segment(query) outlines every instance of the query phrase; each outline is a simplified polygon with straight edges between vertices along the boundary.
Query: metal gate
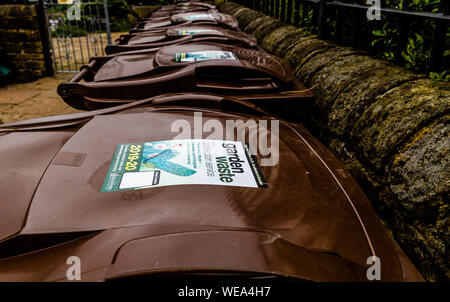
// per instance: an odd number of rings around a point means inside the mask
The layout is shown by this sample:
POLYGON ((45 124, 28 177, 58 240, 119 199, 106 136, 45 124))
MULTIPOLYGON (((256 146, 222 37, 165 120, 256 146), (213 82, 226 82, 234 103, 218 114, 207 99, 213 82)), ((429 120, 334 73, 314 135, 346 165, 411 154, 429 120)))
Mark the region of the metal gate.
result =
POLYGON ((45 0, 44 5, 49 34, 52 57, 55 72, 78 72, 80 67, 88 62, 90 57, 104 55, 104 46, 112 42, 109 27, 109 18, 106 4, 106 0, 102 0, 80 1, 78 5, 76 0, 45 0))

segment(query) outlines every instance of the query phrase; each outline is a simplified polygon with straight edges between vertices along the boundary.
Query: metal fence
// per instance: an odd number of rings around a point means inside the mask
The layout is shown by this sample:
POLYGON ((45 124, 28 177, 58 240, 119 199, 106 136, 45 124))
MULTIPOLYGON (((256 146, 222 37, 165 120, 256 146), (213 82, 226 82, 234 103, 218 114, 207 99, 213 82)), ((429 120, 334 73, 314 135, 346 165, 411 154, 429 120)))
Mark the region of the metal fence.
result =
POLYGON ((366 13, 370 6, 360 4, 366 1, 351 2, 324 0, 235 0, 237 3, 279 19, 284 23, 302 26, 306 24, 316 33, 320 39, 329 39, 341 44, 348 44, 355 48, 366 48, 370 51, 375 51, 370 43, 366 43, 373 30, 382 27, 387 21, 395 24, 397 33, 393 55, 393 59, 398 62, 402 61, 402 53, 407 46, 409 26, 413 23, 433 23, 433 32, 427 39, 427 46, 430 53, 427 64, 430 71, 440 71, 448 69, 448 59, 444 65, 444 51, 449 49, 450 42, 447 38, 450 24, 450 0, 441 0, 439 11, 435 12, 422 12, 409 10, 412 0, 402 0, 402 9, 387 8, 381 7, 380 12, 383 17, 383 20, 367 22, 366 13))
POLYGON ((82 2, 77 16, 73 10, 69 10, 74 4, 59 4, 58 1, 47 0, 43 2, 45 17, 47 25, 53 64, 55 72, 77 72, 81 66, 88 63, 90 57, 104 55, 104 47, 107 43, 111 43, 107 10, 102 1, 90 2, 82 2), (69 19, 70 14, 75 17, 69 19))

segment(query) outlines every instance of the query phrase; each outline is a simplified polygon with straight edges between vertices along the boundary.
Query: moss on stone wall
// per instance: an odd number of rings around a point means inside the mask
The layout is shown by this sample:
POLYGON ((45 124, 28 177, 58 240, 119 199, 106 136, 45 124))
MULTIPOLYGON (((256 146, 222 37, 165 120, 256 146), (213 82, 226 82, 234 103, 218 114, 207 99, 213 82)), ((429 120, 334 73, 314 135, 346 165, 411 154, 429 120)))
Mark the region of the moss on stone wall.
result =
POLYGON ((216 2, 221 11, 235 16, 244 31, 254 35, 265 50, 283 58, 294 72, 297 78, 314 89, 316 96, 314 108, 310 121, 306 121, 311 127, 346 166, 364 190, 379 214, 409 257, 428 280, 450 280, 450 271, 448 261, 449 233, 448 209, 450 188, 449 178, 450 164, 450 92, 449 85, 433 83, 422 75, 411 72, 382 60, 375 59, 359 51, 318 40, 315 36, 305 36, 304 31, 281 23, 277 20, 230 2, 216 2))

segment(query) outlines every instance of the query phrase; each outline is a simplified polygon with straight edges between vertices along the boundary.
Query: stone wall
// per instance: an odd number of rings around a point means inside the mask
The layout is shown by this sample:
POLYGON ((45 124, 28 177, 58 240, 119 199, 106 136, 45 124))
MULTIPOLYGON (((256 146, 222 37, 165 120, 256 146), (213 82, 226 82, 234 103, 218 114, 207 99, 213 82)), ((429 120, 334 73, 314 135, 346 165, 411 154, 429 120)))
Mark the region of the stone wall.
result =
POLYGON ((11 61, 14 68, 15 75, 15 79, 21 82, 32 81, 47 74, 45 63, 43 46, 39 28, 36 5, 20 5, 12 4, 10 5, 0 5, 0 45, 5 50, 7 58, 11 61))
POLYGON ((265 50, 284 59, 295 73, 296 77, 314 90, 316 97, 313 113, 310 119, 304 122, 343 162, 366 192, 380 216, 401 246, 427 280, 450 280, 448 259, 449 233, 449 220, 450 122, 450 83, 433 83, 423 75, 413 73, 382 60, 375 59, 360 51, 334 45, 305 34, 302 30, 238 5, 232 2, 216 2, 220 11, 236 16, 242 30, 255 36, 265 50))

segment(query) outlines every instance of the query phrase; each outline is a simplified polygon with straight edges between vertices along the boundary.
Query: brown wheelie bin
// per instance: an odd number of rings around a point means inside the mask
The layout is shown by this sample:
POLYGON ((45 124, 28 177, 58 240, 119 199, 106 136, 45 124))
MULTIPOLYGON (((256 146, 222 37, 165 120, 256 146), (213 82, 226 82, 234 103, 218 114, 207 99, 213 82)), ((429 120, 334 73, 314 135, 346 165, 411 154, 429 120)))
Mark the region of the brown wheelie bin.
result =
POLYGON ((222 27, 230 29, 238 29, 238 24, 237 20, 233 16, 225 14, 215 12, 211 13, 203 12, 190 12, 188 13, 184 13, 176 14, 171 16, 158 18, 145 22, 138 22, 134 28, 129 31, 132 33, 154 31, 160 31, 163 29, 167 29, 175 27, 181 25, 188 25, 192 24, 199 25, 213 25, 222 27))
POLYGON ((162 96, 97 111, 29 120, 0 125, 0 193, 1 198, 0 225, 0 281, 68 281, 68 263, 75 257, 80 261, 80 281, 101 281, 157 278, 173 274, 181 278, 202 273, 214 278, 227 274, 234 277, 256 278, 267 277, 304 281, 367 281, 367 258, 375 256, 380 259, 381 281, 423 281, 406 257, 390 238, 361 189, 339 161, 301 125, 280 121, 278 127, 268 127, 268 135, 279 138, 279 160, 267 166, 261 163, 268 154, 251 153, 244 141, 208 139, 209 131, 194 139, 177 139, 171 125, 181 120, 195 129, 196 117, 201 112, 204 123, 226 126, 230 120, 240 120, 236 127, 240 129, 265 121, 272 126, 274 118, 248 103, 221 96, 188 94, 162 96))
POLYGON ((202 14, 208 14, 219 13, 216 8, 200 7, 193 7, 189 8, 181 8, 175 9, 168 11, 156 11, 151 14, 151 16, 144 18, 139 20, 137 24, 144 24, 149 22, 153 22, 166 19, 167 18, 169 18, 174 15, 181 14, 189 13, 202 14))
POLYGON ((160 9, 154 12, 148 17, 141 21, 170 16, 175 14, 193 12, 217 12, 216 8, 213 6, 191 5, 189 6, 181 5, 177 5, 167 9, 160 9))
POLYGON ((234 96, 242 100, 247 100, 257 104, 268 111, 286 115, 304 115, 312 101, 313 94, 291 74, 287 65, 273 56, 259 50, 237 47, 229 45, 204 42, 179 44, 155 49, 134 51, 93 58, 88 66, 84 67, 71 81, 58 85, 58 93, 68 105, 78 109, 93 109, 111 106, 161 94, 174 92, 195 92, 216 93, 234 96))
POLYGON ((244 47, 257 48, 257 42, 254 37, 242 32, 208 25, 183 25, 169 29, 164 32, 153 33, 155 32, 122 35, 114 44, 105 46, 105 52, 108 54, 159 47, 187 42, 211 42, 234 45, 244 47))
POLYGON ((152 13, 149 17, 153 18, 154 17, 163 17, 176 13, 180 13, 194 11, 192 10, 199 11, 204 11, 215 10, 216 8, 214 5, 206 3, 200 2, 186 2, 182 3, 178 3, 173 5, 169 5, 163 6, 157 10, 152 13))

